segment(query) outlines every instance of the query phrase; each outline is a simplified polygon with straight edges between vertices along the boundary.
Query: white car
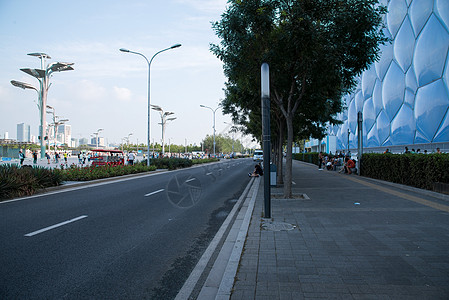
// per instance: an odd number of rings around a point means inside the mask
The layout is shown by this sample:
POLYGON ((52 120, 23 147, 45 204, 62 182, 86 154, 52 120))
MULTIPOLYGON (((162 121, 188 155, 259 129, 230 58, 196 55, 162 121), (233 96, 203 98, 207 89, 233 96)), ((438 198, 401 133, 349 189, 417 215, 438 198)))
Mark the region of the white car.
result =
POLYGON ((254 161, 258 162, 263 161, 263 151, 261 150, 255 150, 253 157, 253 161, 254 161))

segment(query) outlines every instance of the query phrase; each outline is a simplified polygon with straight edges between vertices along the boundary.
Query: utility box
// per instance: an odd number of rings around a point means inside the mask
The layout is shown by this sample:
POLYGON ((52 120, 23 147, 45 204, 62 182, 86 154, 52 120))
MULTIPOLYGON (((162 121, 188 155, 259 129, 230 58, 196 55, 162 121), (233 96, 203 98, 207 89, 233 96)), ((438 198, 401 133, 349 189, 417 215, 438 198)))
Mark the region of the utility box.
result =
POLYGON ((277 176, 277 169, 275 164, 270 164, 270 186, 276 186, 277 176))

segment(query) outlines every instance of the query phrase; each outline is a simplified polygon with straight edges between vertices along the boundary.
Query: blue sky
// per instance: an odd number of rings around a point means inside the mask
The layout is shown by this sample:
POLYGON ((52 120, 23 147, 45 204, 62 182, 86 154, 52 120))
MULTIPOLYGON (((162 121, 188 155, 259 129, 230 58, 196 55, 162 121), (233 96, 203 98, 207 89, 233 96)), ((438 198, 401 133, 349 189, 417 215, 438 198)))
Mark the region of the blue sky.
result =
MULTIPOLYGON (((57 115, 70 120, 68 124, 72 125, 72 138, 88 137, 99 128, 104 128, 104 136, 109 143, 118 142, 132 132, 131 142, 145 141, 147 133, 147 86, 148 66, 144 59, 137 55, 119 52, 120 47, 143 53, 150 59, 153 54, 176 43, 181 43, 182 47, 159 54, 154 60, 151 67, 151 102, 175 113, 177 119, 167 126, 166 138, 177 144, 192 143, 199 144, 206 134, 212 134, 212 111, 200 107, 200 103, 215 108, 224 96, 223 88, 226 80, 223 74, 222 64, 209 50, 209 44, 219 42, 211 27, 211 21, 218 21, 226 6, 226 0, 206 0, 90 1, 60 1, 0 0, 0 67, 0 138, 8 131, 10 138, 16 138, 16 124, 24 122, 30 124, 33 135, 38 135, 39 115, 36 104, 37 94, 32 90, 23 90, 10 85, 11 79, 38 85, 37 80, 18 69, 23 68, 40 68, 39 58, 26 55, 33 52, 45 52, 53 58, 49 61, 75 62, 74 71, 54 73, 48 96, 48 104, 55 107, 57 115)), ((157 141, 161 139, 160 117, 156 111, 151 112, 151 137, 157 141)), ((229 116, 223 116, 218 109, 216 116, 216 133, 227 132, 227 125, 223 122, 230 122, 229 116)))

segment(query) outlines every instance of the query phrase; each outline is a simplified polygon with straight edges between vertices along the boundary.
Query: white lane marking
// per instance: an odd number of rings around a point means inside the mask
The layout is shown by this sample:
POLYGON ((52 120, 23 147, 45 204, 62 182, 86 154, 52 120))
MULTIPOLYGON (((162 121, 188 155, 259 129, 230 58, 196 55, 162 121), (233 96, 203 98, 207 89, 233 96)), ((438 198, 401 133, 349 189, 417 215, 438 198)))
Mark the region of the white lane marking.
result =
POLYGON ((293 180, 292 183, 293 185, 297 185, 296 184, 293 180))
POLYGON ((195 180, 195 178, 193 178, 186 180, 185 183, 187 183, 195 180))
POLYGON ((162 189, 155 191, 144 195, 146 198, 146 196, 150 196, 161 192, 165 190, 163 189, 162 189))
POLYGON ((29 237, 30 237, 44 232, 61 226, 77 221, 88 217, 87 215, 83 215, 76 218, 63 222, 47 227, 30 233, 23 235, 29 237))
POLYGON ((205 174, 207 175, 207 176, 212 174, 214 173, 210 172, 205 174))

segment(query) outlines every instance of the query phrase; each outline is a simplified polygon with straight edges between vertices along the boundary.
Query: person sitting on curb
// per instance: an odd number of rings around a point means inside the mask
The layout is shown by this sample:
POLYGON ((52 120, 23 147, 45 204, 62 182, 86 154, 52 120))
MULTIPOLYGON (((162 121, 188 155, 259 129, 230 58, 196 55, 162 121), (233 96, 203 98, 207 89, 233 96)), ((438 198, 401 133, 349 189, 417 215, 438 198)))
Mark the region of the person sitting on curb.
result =
POLYGON ((350 157, 346 157, 345 162, 345 173, 352 174, 352 170, 355 168, 355 163, 350 157))
POLYGON ((263 176, 263 170, 260 164, 261 163, 257 164, 256 163, 253 173, 248 173, 249 177, 256 177, 263 176))

